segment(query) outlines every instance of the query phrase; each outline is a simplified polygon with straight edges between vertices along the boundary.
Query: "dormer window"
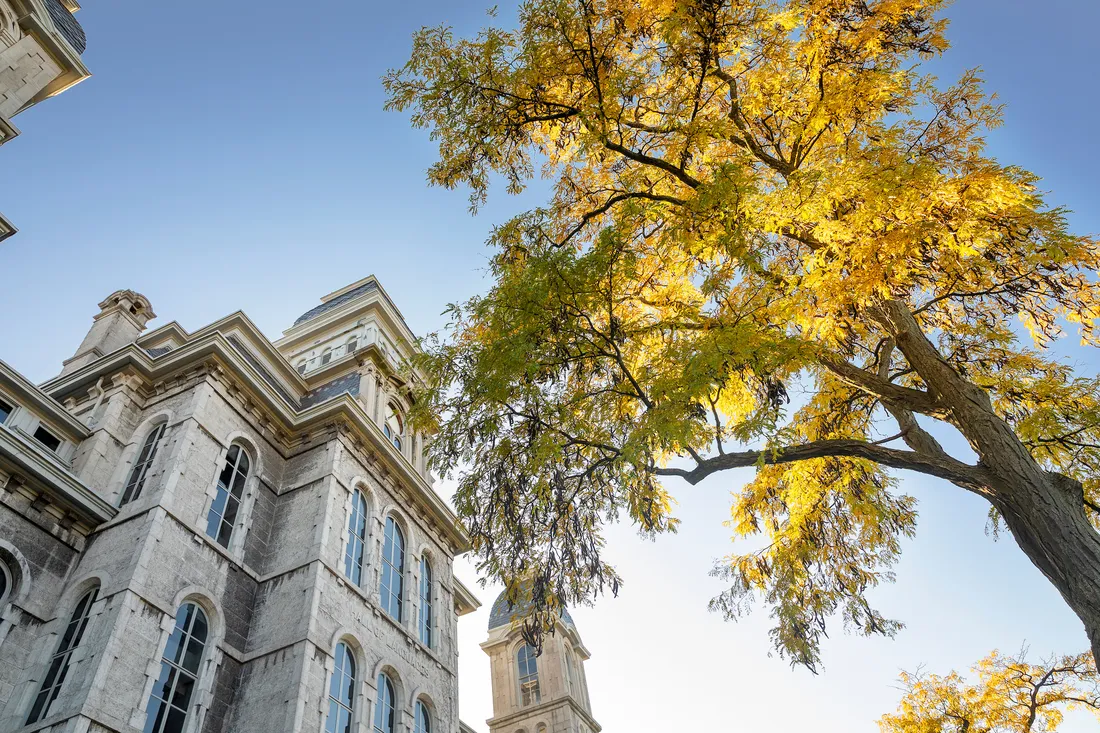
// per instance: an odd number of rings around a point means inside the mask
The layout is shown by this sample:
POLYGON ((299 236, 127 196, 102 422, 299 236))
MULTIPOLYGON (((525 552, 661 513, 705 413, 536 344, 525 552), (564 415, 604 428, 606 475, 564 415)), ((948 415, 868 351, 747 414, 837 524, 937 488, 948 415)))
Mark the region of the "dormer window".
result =
POLYGON ((395 447, 399 452, 402 451, 402 445, 403 425, 400 413, 392 405, 387 406, 387 413, 385 421, 383 425, 383 432, 386 437, 395 447))
POLYGON ((304 375, 307 366, 307 362, 305 360, 301 360, 297 366, 297 370, 300 375, 304 375))
POLYGON ((352 336, 348 341, 346 345, 346 354, 352 354, 357 350, 358 346, 358 341, 357 337, 352 336))
POLYGON ((43 427, 40 424, 32 436, 49 450, 56 452, 62 441, 43 427))
POLYGON ((332 355, 332 348, 327 348, 322 352, 321 359, 321 365, 326 365, 331 361, 332 355))

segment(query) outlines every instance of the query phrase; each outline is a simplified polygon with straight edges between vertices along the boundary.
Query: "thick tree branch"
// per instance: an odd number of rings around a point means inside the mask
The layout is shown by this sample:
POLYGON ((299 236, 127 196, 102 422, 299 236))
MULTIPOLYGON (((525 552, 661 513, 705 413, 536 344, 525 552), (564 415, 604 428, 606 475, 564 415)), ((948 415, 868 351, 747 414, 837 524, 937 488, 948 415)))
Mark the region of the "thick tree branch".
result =
POLYGON ((963 463, 949 456, 931 456, 911 451, 903 451, 855 439, 831 439, 778 449, 773 451, 746 451, 724 454, 699 461, 694 469, 664 468, 656 467, 652 469, 655 475, 681 478, 694 485, 714 473, 729 469, 761 465, 778 465, 816 458, 835 457, 847 457, 867 459, 892 468, 911 470, 942 478, 976 493, 987 495, 989 477, 983 468, 963 463))

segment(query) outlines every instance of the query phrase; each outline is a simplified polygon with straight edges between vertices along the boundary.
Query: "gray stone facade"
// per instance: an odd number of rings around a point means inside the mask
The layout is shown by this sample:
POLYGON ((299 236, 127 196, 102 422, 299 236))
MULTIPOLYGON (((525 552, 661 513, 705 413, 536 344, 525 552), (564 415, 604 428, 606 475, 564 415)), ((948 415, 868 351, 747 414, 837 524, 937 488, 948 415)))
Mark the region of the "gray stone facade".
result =
POLYGON ((402 419, 412 397, 400 365, 415 341, 376 279, 370 278, 336 292, 272 344, 240 312, 190 334, 173 322, 146 332, 152 309, 141 295, 123 290, 104 301, 88 336, 57 377, 36 388, 0 361, 0 446, 0 562, 7 577, 0 601, 0 732, 148 731, 164 657, 183 609, 192 603, 209 622, 205 645, 194 662, 194 683, 184 709, 187 733, 325 731, 336 645, 347 644, 355 664, 351 731, 371 731, 383 673, 394 687, 394 731, 413 732, 418 705, 429 713, 432 733, 459 733, 456 620, 478 603, 452 574, 453 558, 467 549, 467 540, 451 511, 435 492, 423 459, 424 437, 411 432, 402 419), (379 596, 386 524, 391 519, 404 538, 400 619, 384 610, 379 596), (96 594, 78 642, 67 656, 57 694, 41 719, 27 722, 64 648, 74 612, 92 589, 96 594), (354 583, 345 568, 354 493, 363 492, 367 513, 361 581, 354 583), (241 450, 249 462, 235 517, 226 507, 225 463, 241 450), (430 635, 422 628, 421 559, 430 563, 430 635), (233 528, 224 544, 207 530, 212 511, 233 528), (151 462, 143 450, 154 431, 159 435, 151 462))

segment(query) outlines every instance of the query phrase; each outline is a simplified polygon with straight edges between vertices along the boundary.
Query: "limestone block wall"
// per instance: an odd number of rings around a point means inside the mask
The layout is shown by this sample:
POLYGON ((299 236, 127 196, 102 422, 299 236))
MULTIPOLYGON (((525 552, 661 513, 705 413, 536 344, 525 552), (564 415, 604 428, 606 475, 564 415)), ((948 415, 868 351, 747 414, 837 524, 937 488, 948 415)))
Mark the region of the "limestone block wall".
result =
POLYGON ((334 645, 343 638, 357 650, 358 714, 365 724, 371 719, 377 673, 385 669, 398 689, 400 730, 411 729, 415 700, 423 700, 432 712, 435 732, 456 733, 458 726, 454 597, 451 550, 427 515, 417 509, 409 491, 341 427, 324 427, 290 452, 274 442, 272 431, 246 395, 215 369, 202 368, 163 384, 148 385, 135 375, 118 375, 71 406, 94 432, 77 450, 73 469, 97 493, 116 507, 144 439, 156 424, 165 422, 165 433, 139 498, 127 504, 88 541, 33 526, 22 516, 7 517, 0 502, 0 539, 26 545, 31 575, 42 579, 40 594, 26 597, 15 611, 0 613, 11 633, 0 634, 0 730, 16 730, 23 721, 56 644, 56 629, 67 620, 81 588, 99 582, 101 594, 78 664, 54 710, 65 730, 140 731, 145 722, 147 702, 178 607, 187 600, 200 604, 212 624, 195 702, 202 732, 322 730, 334 645), (206 520, 226 454, 235 442, 247 450, 252 466, 231 543, 227 549, 206 536, 206 520), (405 534, 404 616, 399 623, 385 614, 379 604, 379 575, 385 519, 393 515, 405 534), (355 588, 342 572, 352 491, 364 490, 370 507, 364 581, 355 588), (420 557, 432 558, 434 623, 432 649, 421 644, 418 632, 420 557))
POLYGON ((61 73, 61 69, 32 36, 23 36, 14 44, 0 51, 0 116, 10 118, 61 73))
POLYGON ((14 590, 5 604, 0 607, 0 730, 8 730, 19 716, 28 677, 35 673, 33 668, 42 653, 52 654, 53 649, 43 652, 49 641, 46 636, 57 615, 66 613, 59 607, 66 579, 84 545, 83 538, 68 537, 52 522, 32 508, 28 497, 10 489, 0 488, 0 557, 16 576, 14 590))

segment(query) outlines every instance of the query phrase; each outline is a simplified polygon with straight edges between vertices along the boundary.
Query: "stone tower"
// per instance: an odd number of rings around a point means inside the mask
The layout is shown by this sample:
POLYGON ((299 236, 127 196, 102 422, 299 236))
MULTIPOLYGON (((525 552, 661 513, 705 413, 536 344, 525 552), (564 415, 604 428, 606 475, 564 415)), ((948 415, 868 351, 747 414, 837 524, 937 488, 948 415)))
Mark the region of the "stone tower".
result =
POLYGON ((497 598, 491 610, 487 640, 480 645, 490 658, 493 695, 493 717, 487 721, 491 733, 597 733, 602 729, 592 716, 584 663, 590 656, 568 611, 564 610, 554 633, 545 637, 542 654, 535 656, 534 649, 523 641, 519 619, 523 614, 523 607, 510 603, 505 592, 497 598))

